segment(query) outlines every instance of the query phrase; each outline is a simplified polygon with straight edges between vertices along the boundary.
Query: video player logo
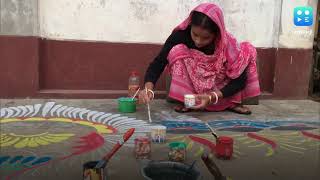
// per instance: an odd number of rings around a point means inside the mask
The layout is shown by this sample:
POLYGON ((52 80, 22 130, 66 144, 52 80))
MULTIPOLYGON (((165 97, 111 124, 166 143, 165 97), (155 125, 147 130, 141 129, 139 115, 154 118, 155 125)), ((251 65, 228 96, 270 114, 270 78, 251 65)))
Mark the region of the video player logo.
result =
POLYGON ((298 7, 294 8, 294 24, 297 26, 311 26, 313 23, 313 8, 311 7, 298 7))

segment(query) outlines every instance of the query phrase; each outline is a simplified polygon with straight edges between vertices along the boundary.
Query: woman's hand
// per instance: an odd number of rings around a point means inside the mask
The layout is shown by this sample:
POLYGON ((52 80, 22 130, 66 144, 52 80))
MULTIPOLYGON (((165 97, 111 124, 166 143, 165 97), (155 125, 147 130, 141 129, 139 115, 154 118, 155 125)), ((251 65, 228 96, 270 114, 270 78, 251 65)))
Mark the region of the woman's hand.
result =
POLYGON ((149 82, 148 81, 145 85, 145 89, 141 90, 139 93, 139 103, 142 104, 146 104, 150 102, 152 99, 153 101, 154 96, 153 92, 152 88, 153 90, 153 83, 149 82))
POLYGON ((200 102, 201 103, 195 106, 191 107, 193 109, 205 109, 211 102, 211 98, 212 98, 210 94, 197 94, 195 95, 196 101, 196 102, 200 102))
POLYGON ((209 105, 213 103, 219 102, 218 101, 219 99, 223 97, 223 95, 221 91, 214 91, 216 92, 212 92, 207 94, 199 94, 195 95, 196 99, 196 101, 200 102, 201 103, 195 106, 191 108, 193 109, 204 109, 209 105))

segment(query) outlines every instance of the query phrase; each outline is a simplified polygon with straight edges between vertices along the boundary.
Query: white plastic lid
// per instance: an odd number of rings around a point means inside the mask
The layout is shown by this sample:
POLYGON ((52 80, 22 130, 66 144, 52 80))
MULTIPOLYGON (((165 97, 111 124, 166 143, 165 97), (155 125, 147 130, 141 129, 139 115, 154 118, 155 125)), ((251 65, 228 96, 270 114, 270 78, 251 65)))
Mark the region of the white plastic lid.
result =
POLYGON ((166 128, 166 126, 158 125, 154 126, 151 126, 150 129, 156 129, 165 130, 166 128))
POLYGON ((187 94, 183 96, 186 98, 195 98, 195 95, 191 94, 187 94))

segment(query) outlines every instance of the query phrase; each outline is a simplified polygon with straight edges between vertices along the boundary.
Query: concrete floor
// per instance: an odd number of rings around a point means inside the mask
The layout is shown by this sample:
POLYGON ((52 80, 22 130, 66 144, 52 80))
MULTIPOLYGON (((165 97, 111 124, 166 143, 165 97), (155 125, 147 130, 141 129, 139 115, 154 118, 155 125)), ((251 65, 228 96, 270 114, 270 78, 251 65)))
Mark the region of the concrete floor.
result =
MULTIPOLYGON (((195 112, 180 114, 172 111, 173 104, 169 104, 163 100, 155 100, 151 105, 153 124, 161 124, 167 126, 167 142, 162 144, 152 144, 151 160, 168 160, 168 142, 181 141, 187 143, 187 158, 185 163, 191 164, 195 159, 197 168, 205 180, 213 178, 200 159, 200 155, 204 152, 211 153, 211 149, 205 145, 193 140, 189 134, 215 143, 212 136, 202 122, 207 121, 219 134, 234 137, 234 154, 231 160, 214 159, 224 175, 234 180, 241 179, 245 180, 258 179, 306 179, 311 180, 320 178, 320 104, 309 100, 294 100, 290 101, 270 100, 261 100, 259 105, 249 106, 254 113, 248 116, 227 112, 195 112)), ((88 161, 97 160, 105 154, 121 136, 125 130, 133 126, 137 128, 136 136, 148 134, 148 118, 145 106, 137 106, 137 113, 120 114, 117 109, 117 100, 82 100, 40 99, 7 100, 1 99, 0 124, 1 141, 0 158, 0 179, 29 179, 33 180, 54 179, 82 179, 82 164, 88 161)), ((133 136, 110 161, 107 168, 108 174, 108 179, 144 179, 140 173, 140 165, 133 155, 133 136)))

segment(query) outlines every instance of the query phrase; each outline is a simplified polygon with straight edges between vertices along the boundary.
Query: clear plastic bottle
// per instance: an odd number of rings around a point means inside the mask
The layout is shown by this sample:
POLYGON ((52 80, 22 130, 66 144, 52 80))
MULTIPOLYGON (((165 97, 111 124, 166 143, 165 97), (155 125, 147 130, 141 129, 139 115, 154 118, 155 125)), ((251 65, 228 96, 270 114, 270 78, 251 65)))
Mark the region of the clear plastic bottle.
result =
POLYGON ((132 71, 130 74, 128 84, 128 96, 131 97, 134 95, 139 88, 140 84, 140 79, 138 73, 136 71, 132 71))

